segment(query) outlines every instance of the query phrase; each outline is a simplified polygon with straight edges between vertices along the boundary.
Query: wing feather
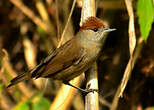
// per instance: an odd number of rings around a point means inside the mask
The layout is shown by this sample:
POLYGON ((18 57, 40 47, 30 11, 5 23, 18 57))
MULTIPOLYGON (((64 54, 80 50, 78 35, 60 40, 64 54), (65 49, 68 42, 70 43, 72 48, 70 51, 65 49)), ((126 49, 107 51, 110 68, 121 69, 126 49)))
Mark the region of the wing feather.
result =
POLYGON ((74 38, 72 39, 63 45, 59 48, 58 48, 49 56, 43 61, 35 68, 32 71, 32 77, 37 77, 35 78, 44 77, 51 76, 57 74, 61 71, 69 67, 74 63, 78 61, 79 58, 80 60, 81 52, 80 53, 81 49, 79 46, 78 46, 76 41, 78 41, 74 39, 76 38, 74 38))

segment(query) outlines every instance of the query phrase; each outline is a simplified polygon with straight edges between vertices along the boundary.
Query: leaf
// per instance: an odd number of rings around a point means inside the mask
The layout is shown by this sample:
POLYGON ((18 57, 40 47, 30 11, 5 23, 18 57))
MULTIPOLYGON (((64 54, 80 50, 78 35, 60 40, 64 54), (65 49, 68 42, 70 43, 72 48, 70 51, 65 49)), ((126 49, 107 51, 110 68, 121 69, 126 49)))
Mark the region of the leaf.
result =
POLYGON ((154 107, 149 107, 144 110, 154 110, 154 107))
POLYGON ((40 26, 38 26, 37 29, 37 31, 40 37, 42 38, 47 37, 46 33, 42 27, 40 26))
POLYGON ((50 105, 50 101, 42 96, 42 94, 36 94, 38 95, 34 96, 23 102, 21 102, 15 106, 13 110, 49 110, 50 105))
POLYGON ((32 108, 34 108, 31 110, 49 110, 50 105, 50 101, 42 96, 43 95, 40 95, 34 98, 36 99, 33 100, 36 100, 35 103, 32 104, 32 108))
POLYGON ((3 87, 3 83, 0 83, 0 94, 2 91, 3 87))
POLYGON ((28 102, 26 101, 27 102, 22 102, 15 106, 13 110, 30 110, 30 106, 28 102))
POLYGON ((140 27, 141 36, 142 36, 144 40, 147 40, 148 36, 152 26, 152 24, 154 20, 154 7, 152 1, 153 0, 138 0, 137 7, 137 13, 139 18, 138 20, 140 27))

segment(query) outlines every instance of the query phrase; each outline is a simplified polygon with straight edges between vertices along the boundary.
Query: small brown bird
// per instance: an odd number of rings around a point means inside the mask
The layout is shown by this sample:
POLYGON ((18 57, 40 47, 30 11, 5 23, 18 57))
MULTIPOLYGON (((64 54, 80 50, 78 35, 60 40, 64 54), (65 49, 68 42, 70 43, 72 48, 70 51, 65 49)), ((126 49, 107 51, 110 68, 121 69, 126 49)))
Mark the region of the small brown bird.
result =
MULTIPOLYGON (((16 77, 10 81, 12 83, 7 86, 10 87, 22 81, 28 80, 32 78, 36 78, 42 77, 47 78, 51 78, 55 80, 60 80, 64 83, 74 87, 74 86, 69 83, 69 81, 81 74, 81 73, 86 71, 97 59, 101 50, 103 45, 106 38, 106 33, 112 31, 116 30, 114 29, 107 29, 106 27, 101 20, 95 17, 90 17, 85 20, 85 21, 77 34, 77 35, 60 47, 58 48, 46 58, 38 65, 35 68, 28 72, 20 74, 16 77)), ((78 89, 78 87, 75 87, 76 88, 78 89)))

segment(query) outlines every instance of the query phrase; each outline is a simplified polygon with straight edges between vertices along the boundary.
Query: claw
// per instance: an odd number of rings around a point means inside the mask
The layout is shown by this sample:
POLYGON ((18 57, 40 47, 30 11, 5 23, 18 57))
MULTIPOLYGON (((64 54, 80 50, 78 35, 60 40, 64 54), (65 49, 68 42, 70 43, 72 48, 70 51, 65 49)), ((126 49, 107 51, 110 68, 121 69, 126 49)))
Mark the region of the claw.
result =
POLYGON ((68 82, 62 82, 65 84, 77 89, 85 94, 87 94, 91 92, 95 93, 93 92, 95 92, 99 93, 98 89, 92 89, 86 88, 88 89, 83 89, 79 87, 77 87, 73 85, 68 82))

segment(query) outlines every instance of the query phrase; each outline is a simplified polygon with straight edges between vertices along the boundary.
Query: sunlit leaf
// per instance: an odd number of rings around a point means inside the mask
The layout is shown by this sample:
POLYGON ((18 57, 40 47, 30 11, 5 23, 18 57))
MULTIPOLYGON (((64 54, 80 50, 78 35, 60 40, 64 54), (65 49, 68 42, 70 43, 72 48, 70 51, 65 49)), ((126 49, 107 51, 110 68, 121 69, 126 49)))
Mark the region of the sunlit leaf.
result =
POLYGON ((22 102, 15 106, 16 107, 12 110, 30 110, 30 106, 28 102, 26 101, 27 102, 22 102))
POLYGON ((42 27, 38 26, 37 29, 37 31, 40 37, 42 38, 46 37, 46 33, 42 27))
POLYGON ((137 12, 139 19, 138 19, 140 27, 141 36, 142 36, 144 40, 147 40, 148 36, 152 26, 152 24, 154 20, 154 7, 152 1, 153 0, 138 0, 137 7, 137 12))
POLYGON ((50 105, 50 101, 42 96, 42 95, 35 97, 37 98, 35 102, 35 103, 32 104, 32 108, 34 108, 31 110, 49 110, 50 105))
POLYGON ((144 110, 154 110, 154 107, 149 107, 144 110))
POLYGON ((4 83, 0 83, 0 94, 2 92, 3 84, 4 83))

